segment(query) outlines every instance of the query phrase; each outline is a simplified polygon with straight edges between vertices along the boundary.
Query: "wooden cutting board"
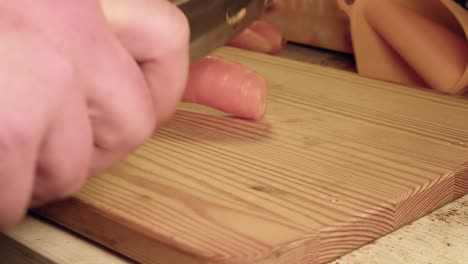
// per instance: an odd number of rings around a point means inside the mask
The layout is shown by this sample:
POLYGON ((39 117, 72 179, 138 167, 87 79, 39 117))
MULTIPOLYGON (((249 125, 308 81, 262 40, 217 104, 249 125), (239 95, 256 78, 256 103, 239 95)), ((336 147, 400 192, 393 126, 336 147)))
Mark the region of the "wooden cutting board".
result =
POLYGON ((271 83, 267 116, 261 123, 237 119, 200 106, 183 105, 174 119, 148 142, 106 173, 91 179, 84 189, 72 199, 37 210, 39 214, 142 263, 163 264, 307 264, 329 261, 399 228, 468 192, 468 100, 367 79, 347 72, 230 48, 224 48, 217 54, 239 62, 263 74, 271 83))

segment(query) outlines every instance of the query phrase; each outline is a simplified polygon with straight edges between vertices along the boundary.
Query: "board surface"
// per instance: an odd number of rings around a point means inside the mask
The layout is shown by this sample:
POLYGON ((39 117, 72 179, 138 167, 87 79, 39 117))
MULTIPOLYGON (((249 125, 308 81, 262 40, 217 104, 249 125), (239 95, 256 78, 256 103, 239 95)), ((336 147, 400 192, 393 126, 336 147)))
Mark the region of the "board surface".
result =
POLYGON ((174 119, 145 145, 138 149, 124 161, 100 176, 92 178, 83 190, 72 199, 39 209, 38 213, 140 262, 162 264, 222 263, 227 264, 297 264, 322 263, 340 256, 396 229, 467 193, 468 189, 468 106, 466 99, 455 98, 363 78, 351 73, 225 47, 217 54, 239 62, 263 74, 271 83, 267 117, 260 122, 240 120, 206 108, 189 105, 182 106, 174 119))

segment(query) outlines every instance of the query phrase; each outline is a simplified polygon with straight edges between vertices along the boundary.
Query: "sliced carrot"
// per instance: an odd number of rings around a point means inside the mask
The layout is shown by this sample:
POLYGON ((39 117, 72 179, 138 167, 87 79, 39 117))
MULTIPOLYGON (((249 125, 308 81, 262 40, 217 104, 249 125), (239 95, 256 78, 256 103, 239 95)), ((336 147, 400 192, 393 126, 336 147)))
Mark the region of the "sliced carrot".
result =
POLYGON ((228 43, 229 46, 237 47, 240 48, 253 51, 264 53, 269 53, 273 50, 273 46, 268 39, 265 38, 261 35, 249 28, 243 31, 235 38, 228 43))
POLYGON ((280 51, 283 47, 285 43, 281 30, 273 25, 263 21, 256 21, 248 28, 242 32, 235 38, 229 42, 229 45, 253 51, 265 53, 276 53, 280 51))
POLYGON ((286 42, 287 41, 283 38, 283 34, 281 30, 277 27, 271 24, 264 21, 255 21, 249 28, 266 39, 267 40, 272 44, 272 49, 270 53, 276 53, 280 51, 284 46, 286 42))
POLYGON ((187 87, 183 99, 184 102, 197 103, 243 118, 257 120, 262 119, 265 113, 268 84, 265 79, 255 72, 244 68, 242 65, 224 60, 216 57, 207 57, 196 64, 192 66, 187 87))
MULTIPOLYGON (((282 31, 277 27, 272 24, 259 20, 254 22, 251 26, 243 31, 235 38, 228 43, 229 46, 231 46, 253 51, 264 53, 269 53, 273 54, 279 52, 284 46, 285 42, 282 31)), ((268 7, 267 12, 271 12, 275 9, 276 5, 273 4, 268 7)), ((174 3, 178 0, 168 0, 174 3)))

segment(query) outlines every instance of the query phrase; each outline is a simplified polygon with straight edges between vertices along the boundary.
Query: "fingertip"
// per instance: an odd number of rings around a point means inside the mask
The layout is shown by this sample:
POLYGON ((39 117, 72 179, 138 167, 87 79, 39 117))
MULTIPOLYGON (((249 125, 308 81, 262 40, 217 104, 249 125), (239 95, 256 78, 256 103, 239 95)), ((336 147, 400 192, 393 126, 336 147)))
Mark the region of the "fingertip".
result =
MULTIPOLYGON (((21 170, 16 171, 17 181, 10 184, 4 182, 4 186, 0 186, 0 231, 4 229, 11 228, 22 220, 26 214, 28 208, 31 190, 32 188, 32 181, 31 172, 28 170, 21 170)), ((0 173, 0 177, 10 177, 10 175, 6 176, 0 173)))
POLYGON ((114 28, 117 37, 122 45, 138 62, 145 79, 151 93, 158 126, 166 122, 173 116, 180 101, 186 84, 189 66, 189 51, 190 29, 187 17, 174 3, 166 0, 150 1, 118 1, 117 2, 108 0, 104 6, 109 22, 114 28))
POLYGON ((13 227, 21 221, 25 216, 27 211, 27 207, 25 206, 11 206, 14 204, 9 204, 11 205, 3 206, 5 205, 0 205, 0 231, 3 230, 9 229, 13 227))

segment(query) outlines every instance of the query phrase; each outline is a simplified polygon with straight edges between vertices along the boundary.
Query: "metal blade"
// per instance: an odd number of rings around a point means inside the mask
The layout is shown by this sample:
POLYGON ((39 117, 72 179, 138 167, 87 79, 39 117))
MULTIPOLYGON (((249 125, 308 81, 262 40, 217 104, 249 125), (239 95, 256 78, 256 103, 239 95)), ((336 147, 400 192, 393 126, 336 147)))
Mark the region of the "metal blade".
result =
POLYGON ((175 3, 181 9, 188 19, 191 33, 190 44, 190 61, 193 63, 206 56, 218 48, 225 45, 253 22, 258 19, 266 8, 271 2, 271 0, 181 0, 175 3))

